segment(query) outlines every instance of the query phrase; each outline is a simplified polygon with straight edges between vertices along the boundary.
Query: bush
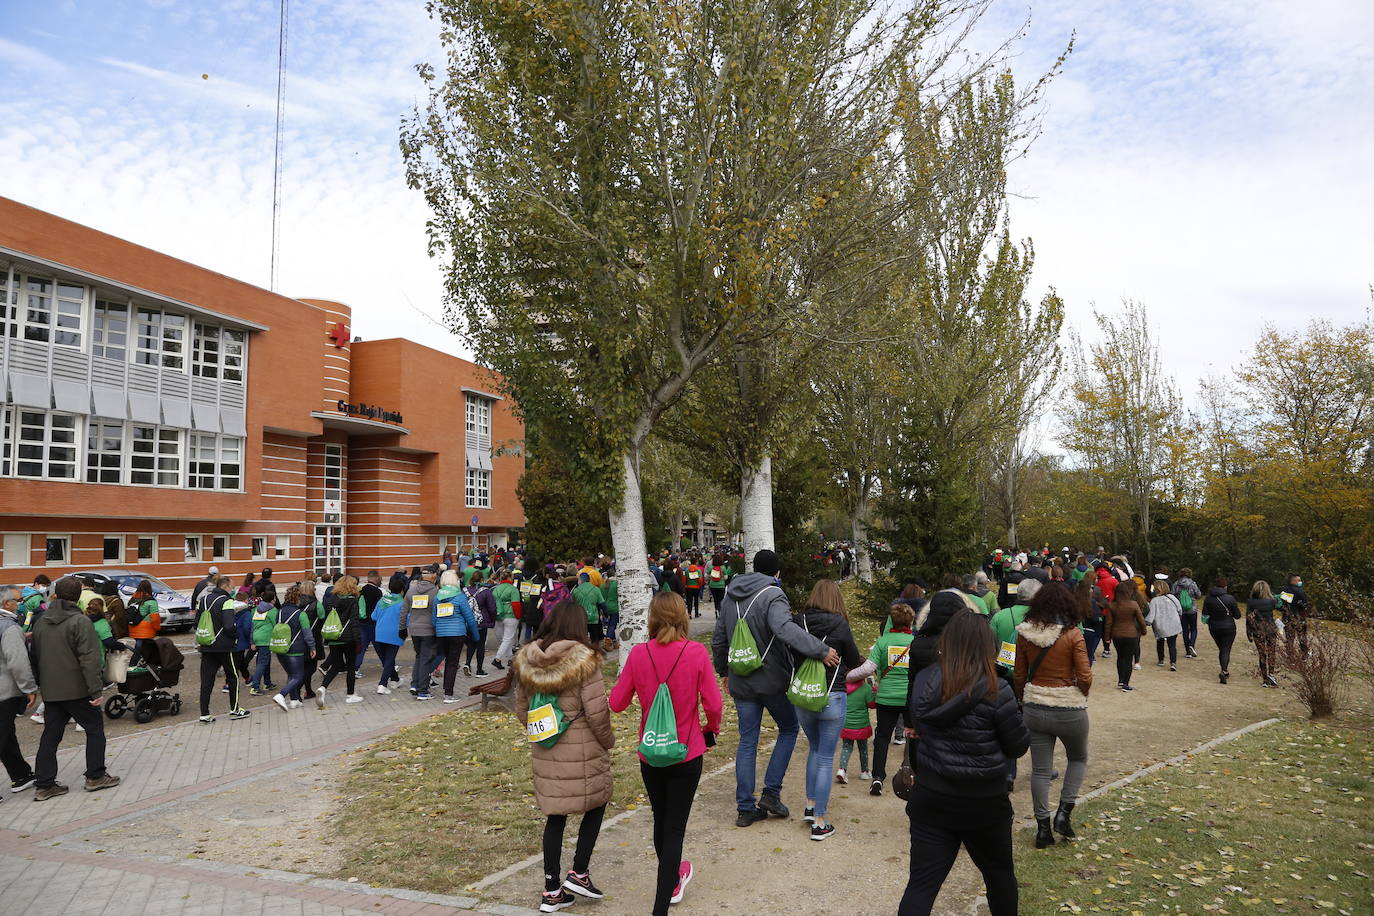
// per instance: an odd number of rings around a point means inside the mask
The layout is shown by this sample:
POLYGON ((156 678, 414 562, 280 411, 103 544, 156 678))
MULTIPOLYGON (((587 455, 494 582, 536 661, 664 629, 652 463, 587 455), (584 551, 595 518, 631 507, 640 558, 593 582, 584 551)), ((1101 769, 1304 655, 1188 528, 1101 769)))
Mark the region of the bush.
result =
POLYGON ((901 589, 897 581, 885 573, 875 570, 872 583, 858 582, 858 603, 850 609, 851 615, 856 614, 881 621, 885 620, 891 605, 901 589))
POLYGON ((1317 719, 1331 716, 1344 705, 1347 685, 1345 679, 1354 658, 1353 643, 1340 635, 1334 628, 1313 619, 1308 621, 1307 648, 1305 653, 1299 639, 1287 638, 1280 650, 1280 662, 1295 678, 1292 688, 1294 694, 1308 711, 1310 718, 1317 719))

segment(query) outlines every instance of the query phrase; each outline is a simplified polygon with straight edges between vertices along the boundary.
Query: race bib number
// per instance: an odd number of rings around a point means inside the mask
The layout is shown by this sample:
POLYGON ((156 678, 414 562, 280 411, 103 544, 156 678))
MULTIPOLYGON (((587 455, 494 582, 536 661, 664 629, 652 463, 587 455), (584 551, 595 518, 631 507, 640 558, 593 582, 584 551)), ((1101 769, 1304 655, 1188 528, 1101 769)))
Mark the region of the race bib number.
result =
POLYGON ((539 593, 539 586, 535 583, 528 581, 523 581, 520 586, 520 591, 523 596, 528 597, 536 597, 539 593))
POLYGON ((1293 602, 1294 598, 1293 594, 1285 591, 1281 593, 1279 597, 1282 602, 1286 604, 1290 604, 1293 602))
POLYGON ((1007 582, 1006 585, 1008 595, 1017 595, 1020 582, 1007 582))
POLYGON ((1016 643, 1002 642, 997 658, 997 663, 1006 667, 1014 667, 1016 655, 1016 643))
POLYGON ((429 595, 415 595, 412 600, 411 608, 416 610, 429 608, 429 595))
POLYGON ((905 646, 889 645, 887 651, 889 669, 897 668, 904 669, 909 669, 909 646, 905 646))
POLYGON ((268 611, 255 611, 252 616, 252 620, 257 621, 265 621, 268 617, 268 611))
POLYGON ((529 711, 527 719, 527 738, 532 743, 541 741, 556 733, 558 728, 557 718, 554 712, 553 705, 549 703, 529 711))
POLYGON ((438 605, 436 609, 436 617, 445 618, 453 616, 454 612, 454 604, 447 602, 438 605))

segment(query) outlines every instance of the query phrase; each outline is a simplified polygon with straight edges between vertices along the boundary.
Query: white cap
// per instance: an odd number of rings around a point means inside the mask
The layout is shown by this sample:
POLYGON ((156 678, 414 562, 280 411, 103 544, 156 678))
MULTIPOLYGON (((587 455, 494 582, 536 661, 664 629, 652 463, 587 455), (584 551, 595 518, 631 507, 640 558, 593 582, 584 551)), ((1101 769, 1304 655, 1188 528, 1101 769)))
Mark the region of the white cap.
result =
POLYGON ((219 574, 219 569, 215 566, 211 566, 208 571, 211 574, 219 574))

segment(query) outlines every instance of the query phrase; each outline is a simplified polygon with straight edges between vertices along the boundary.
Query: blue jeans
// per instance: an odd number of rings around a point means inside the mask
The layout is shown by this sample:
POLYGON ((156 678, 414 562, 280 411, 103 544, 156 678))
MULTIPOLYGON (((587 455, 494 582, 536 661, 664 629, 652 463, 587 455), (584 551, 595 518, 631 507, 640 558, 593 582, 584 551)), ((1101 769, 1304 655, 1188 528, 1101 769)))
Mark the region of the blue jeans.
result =
POLYGON ((279 694, 292 700, 300 701, 300 689, 305 679, 305 656, 280 654, 276 656, 287 673, 287 682, 279 689, 279 694))
POLYGON ((412 675, 411 688, 419 693, 429 693, 429 679, 441 660, 436 656, 437 638, 433 635, 411 635, 411 639, 415 653, 415 661, 412 675))
POLYGON ((379 686, 389 686, 389 681, 393 679, 398 680, 395 662, 400 646, 379 642, 373 642, 382 664, 382 670, 379 686))
POLYGON ((273 654, 268 646, 257 646, 255 672, 250 683, 251 688, 258 689, 270 684, 270 665, 273 654))
POLYGON ((375 632, 376 626, 375 621, 369 619, 357 621, 358 635, 358 641, 356 671, 361 673, 368 647, 375 644, 375 632))
POLYGON ((738 718, 739 744, 735 762, 737 787, 736 798, 738 811, 753 811, 756 806, 755 795, 757 752, 763 713, 765 708, 777 726, 778 736, 765 773, 764 793, 780 796, 782 786, 799 731, 796 709, 786 698, 785 693, 754 699, 734 699, 738 718))
POLYGON ((814 803, 817 818, 824 818, 833 784, 833 769, 834 757, 846 710, 846 694, 841 692, 830 692, 826 707, 816 712, 798 707, 796 713, 810 746, 806 764, 806 798, 814 803))
POLYGON ((1090 665, 1095 664, 1096 652, 1102 640, 1102 631, 1093 626, 1085 626, 1083 633, 1090 665))
POLYGON ((1185 612, 1180 615, 1182 627, 1183 642, 1186 650, 1194 650, 1197 642, 1198 632, 1198 612, 1185 612))

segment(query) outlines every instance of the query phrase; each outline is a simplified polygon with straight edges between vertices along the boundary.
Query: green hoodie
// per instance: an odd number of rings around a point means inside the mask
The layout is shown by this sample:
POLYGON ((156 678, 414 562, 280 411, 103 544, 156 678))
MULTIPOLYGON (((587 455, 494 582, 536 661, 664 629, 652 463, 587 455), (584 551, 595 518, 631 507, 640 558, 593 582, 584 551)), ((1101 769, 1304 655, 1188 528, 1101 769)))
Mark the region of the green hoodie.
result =
POLYGON ((616 579, 612 578, 607 578, 602 589, 608 615, 619 615, 618 592, 618 583, 616 579))
POLYGON ((277 609, 265 602, 261 602, 251 611, 251 633, 253 645, 259 647, 270 646, 272 630, 278 620, 278 614, 277 609))
POLYGON ((497 620, 503 620, 514 619, 513 603, 521 600, 519 589, 511 583, 504 582, 494 587, 492 591, 492 597, 497 601, 497 620))
POLYGON ((597 624, 600 620, 599 605, 604 604, 605 600, 601 590, 589 582, 582 582, 573 589, 572 596, 583 608, 589 624, 597 624))
POLYGON ((35 661, 35 672, 44 700, 54 702, 100 698, 103 690, 101 647, 94 625, 78 608, 75 602, 54 598, 49 602, 45 611, 33 626, 33 653, 35 661))
POLYGON ((998 665, 1004 675, 1009 676, 1015 665, 1015 650, 1017 638, 1016 628, 1022 622, 1029 609, 1027 605, 1017 604, 1000 611, 991 618, 990 624, 998 641, 998 665))

